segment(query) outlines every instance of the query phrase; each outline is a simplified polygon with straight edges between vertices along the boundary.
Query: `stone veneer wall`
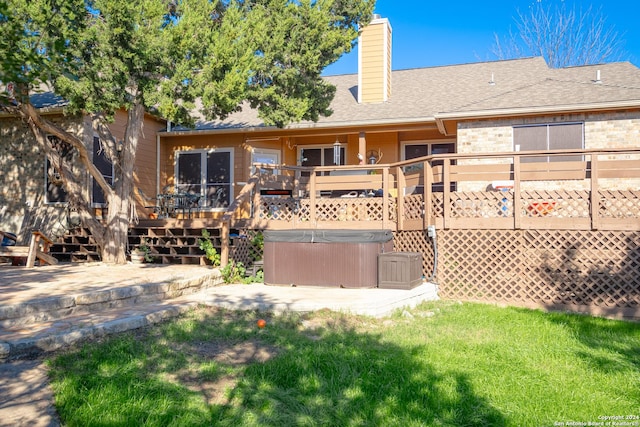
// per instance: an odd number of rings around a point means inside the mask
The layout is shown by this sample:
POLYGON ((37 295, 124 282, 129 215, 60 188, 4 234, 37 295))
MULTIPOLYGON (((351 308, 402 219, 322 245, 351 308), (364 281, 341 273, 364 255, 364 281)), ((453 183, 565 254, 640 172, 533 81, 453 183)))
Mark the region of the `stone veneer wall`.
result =
MULTIPOLYGON (((0 116, 0 230, 15 233, 23 243, 27 243, 31 228, 38 228, 53 238, 63 234, 65 230, 67 210, 65 204, 47 204, 45 200, 45 155, 28 126, 18 118, 0 116)), ((57 123, 68 123, 65 127, 68 131, 83 135, 86 123, 78 119, 72 120, 59 116, 55 117, 50 116, 46 118, 57 123)))
MULTIPOLYGON (((640 144, 640 111, 620 111, 618 112, 579 114, 568 114, 550 117, 517 118, 494 120, 478 120, 458 123, 457 148, 458 153, 471 153, 478 154, 498 152, 513 152, 513 126, 521 125, 576 122, 584 122, 584 140, 586 149, 603 148, 638 148, 640 144)), ((601 187, 623 190, 640 188, 640 180, 636 179, 626 180, 600 180, 601 187)), ((585 183, 577 182, 570 183, 566 182, 545 182, 545 189, 584 189, 585 183)), ((477 191, 486 189, 486 183, 469 183, 459 188, 460 190, 477 191)), ((494 163, 499 159, 471 159, 457 162, 460 164, 471 164, 494 163)), ((599 160, 631 159, 631 155, 600 156, 599 160)), ((540 186, 539 182, 523 183, 522 189, 532 189, 540 186)), ((504 163, 510 163, 510 159, 504 159, 504 163)))

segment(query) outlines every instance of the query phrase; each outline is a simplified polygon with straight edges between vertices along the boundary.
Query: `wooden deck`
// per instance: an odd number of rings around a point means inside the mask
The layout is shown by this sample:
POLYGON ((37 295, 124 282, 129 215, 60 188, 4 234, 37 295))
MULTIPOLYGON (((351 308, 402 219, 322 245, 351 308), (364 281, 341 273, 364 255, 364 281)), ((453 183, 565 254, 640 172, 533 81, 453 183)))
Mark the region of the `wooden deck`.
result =
MULTIPOLYGON (((517 229, 640 230, 640 151, 632 150, 588 151, 579 151, 583 160, 571 162, 526 162, 534 154, 507 153, 478 157, 457 155, 437 156, 390 165, 322 167, 315 168, 259 166, 264 171, 249 182, 229 209, 225 220, 232 221, 243 218, 252 229, 366 229, 421 230, 432 224, 441 229, 517 229), (284 195, 264 195, 277 192, 269 190, 283 190, 284 195)), ((576 154, 576 151, 564 150, 556 152, 534 152, 552 156, 576 154)))

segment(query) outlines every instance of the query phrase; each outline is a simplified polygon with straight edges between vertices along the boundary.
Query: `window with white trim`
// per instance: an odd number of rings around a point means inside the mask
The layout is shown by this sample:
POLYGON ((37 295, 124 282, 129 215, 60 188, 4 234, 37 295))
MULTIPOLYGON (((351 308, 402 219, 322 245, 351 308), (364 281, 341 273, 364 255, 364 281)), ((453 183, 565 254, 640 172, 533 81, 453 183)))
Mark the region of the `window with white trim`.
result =
MULTIPOLYGON (((518 126, 513 126, 513 135, 514 151, 554 150, 559 149, 584 149, 584 123, 555 123, 549 124, 518 126)), ((547 156, 521 157, 521 163, 542 162, 577 161, 582 160, 582 156, 578 155, 560 155, 556 156, 547 156)))
MULTIPOLYGON (((281 155, 280 150, 273 149, 259 148, 254 148, 252 151, 252 161, 251 159, 252 167, 252 174, 254 170, 253 164, 258 163, 275 165, 280 164, 280 157, 281 155)), ((277 173, 277 171, 274 172, 277 173)))
POLYGON ((233 147, 224 149, 180 151, 176 153, 176 181, 177 191, 182 193, 195 194, 201 196, 200 206, 204 208, 223 209, 229 206, 233 193, 233 147))

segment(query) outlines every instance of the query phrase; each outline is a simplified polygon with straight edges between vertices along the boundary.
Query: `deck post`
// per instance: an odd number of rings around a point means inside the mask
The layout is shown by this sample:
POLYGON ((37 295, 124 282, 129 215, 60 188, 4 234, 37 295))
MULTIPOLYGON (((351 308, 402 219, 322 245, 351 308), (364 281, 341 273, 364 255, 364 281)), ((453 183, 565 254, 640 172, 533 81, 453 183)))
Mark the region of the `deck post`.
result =
POLYGON ((229 260, 229 252, 230 252, 229 248, 230 220, 223 220, 221 230, 221 250, 220 263, 220 267, 223 268, 228 264, 229 260))
POLYGON ((513 210, 513 225, 514 229, 520 229, 521 227, 522 214, 521 191, 521 168, 520 155, 513 156, 513 168, 514 166, 513 175, 513 200, 512 204, 513 210))
POLYGON ((360 160, 360 164, 364 164, 368 161, 365 159, 366 153, 366 136, 365 132, 361 132, 359 133, 358 144, 358 152, 362 159, 360 160))
POLYGON ((431 165, 429 161, 425 161, 423 164, 423 226, 425 230, 429 225, 435 225, 435 220, 433 217, 432 198, 432 194, 433 174, 431 165))
POLYGON ((599 178, 598 162, 598 158, 597 154, 591 154, 590 189, 591 202, 590 204, 591 226, 592 229, 595 230, 599 229, 600 225, 600 216, 599 212, 600 198, 598 178, 599 178))
POLYGON ((382 184, 383 194, 383 228, 391 228, 391 222, 389 219, 389 191, 390 187, 389 182, 389 167, 384 167, 383 170, 382 184))
MULTIPOLYGON (((406 186, 406 181, 404 173, 402 167, 396 167, 397 185, 397 218, 398 230, 404 230, 404 219, 405 214, 404 205, 404 193, 406 186)), ((385 220, 388 217, 384 216, 385 220)))
POLYGON ((316 198, 316 174, 315 170, 311 170, 309 178, 309 188, 310 210, 310 220, 313 225, 317 224, 316 207, 317 203, 316 198))
POLYGON ((451 161, 448 157, 443 160, 443 224, 443 228, 446 229, 450 228, 451 224, 451 194, 450 169, 451 161))

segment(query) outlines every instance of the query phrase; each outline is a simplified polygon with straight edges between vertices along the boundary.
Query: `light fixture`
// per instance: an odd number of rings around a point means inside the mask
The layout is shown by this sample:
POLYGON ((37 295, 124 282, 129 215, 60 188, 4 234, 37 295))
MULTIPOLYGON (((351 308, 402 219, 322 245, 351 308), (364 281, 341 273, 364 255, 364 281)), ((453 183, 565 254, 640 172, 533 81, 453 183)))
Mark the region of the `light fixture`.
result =
POLYGON ((340 143, 338 138, 336 138, 336 142, 333 145, 333 159, 334 165, 340 165, 341 155, 341 143, 340 143))

